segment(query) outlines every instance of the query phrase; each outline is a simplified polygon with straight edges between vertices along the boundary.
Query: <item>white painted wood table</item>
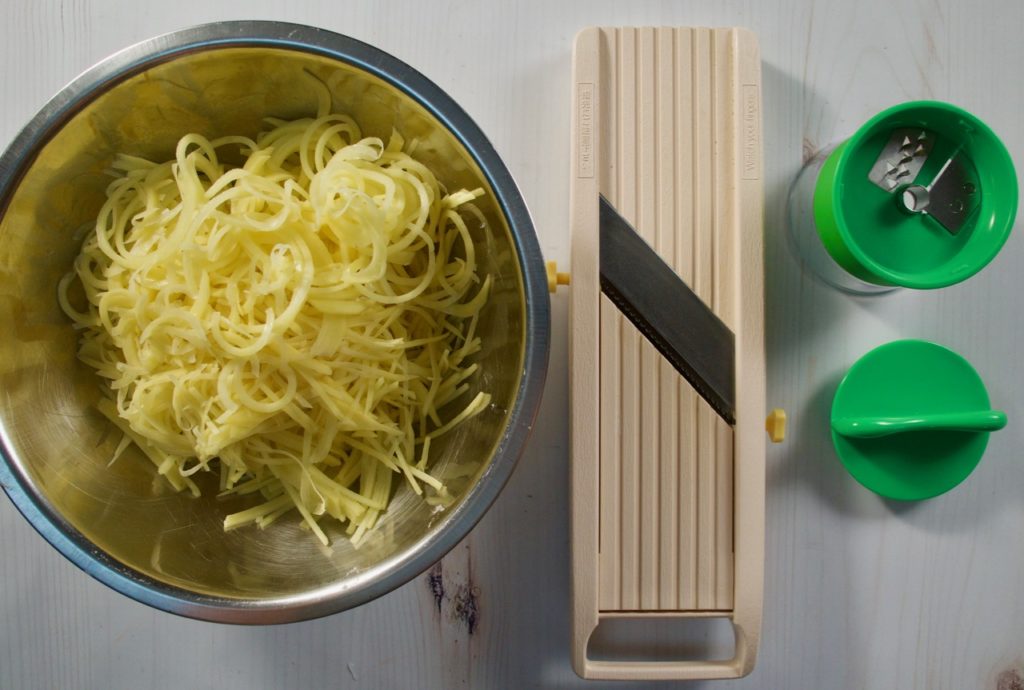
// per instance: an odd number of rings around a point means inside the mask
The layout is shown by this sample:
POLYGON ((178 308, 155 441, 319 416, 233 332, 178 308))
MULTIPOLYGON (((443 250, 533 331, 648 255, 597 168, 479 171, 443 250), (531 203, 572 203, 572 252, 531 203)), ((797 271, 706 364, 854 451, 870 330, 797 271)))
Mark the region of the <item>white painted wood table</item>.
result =
MULTIPOLYGON (((459 101, 490 137, 522 187, 547 257, 568 263, 570 50, 574 34, 586 25, 745 25, 759 34, 763 59, 769 403, 789 411, 792 431, 785 444, 770 448, 767 466, 767 551, 764 630, 758 665, 746 680, 705 686, 780 689, 881 688, 1018 689, 1024 686, 1024 371, 1019 343, 1024 342, 1024 243, 1018 230, 991 267, 963 285, 930 293, 903 291, 881 298, 855 299, 824 287, 803 272, 785 243, 786 190, 805 156, 846 135, 884 106, 919 97, 954 101, 984 119, 999 133, 1024 173, 1024 41, 1024 3, 869 0, 846 2, 465 2, 203 1, 145 2, 4 0, 0 5, 0 141, 7 142, 49 96, 90 64, 133 42, 186 25, 232 18, 268 18, 313 24, 369 41, 417 67, 459 101), (827 435, 827 411, 838 379, 849 364, 873 346, 901 337, 931 338, 967 355, 987 382, 994 403, 1009 412, 1010 427, 994 436, 980 468, 957 490, 931 502, 904 505, 886 502, 860 488, 838 465, 827 435)), ((453 598, 436 607, 425 576, 368 605, 318 621, 278 627, 244 628, 200 623, 157 612, 113 592, 81 573, 37 536, 6 499, 0 500, 0 689, 27 688, 529 688, 588 687, 569 667, 569 592, 567 374, 567 297, 554 297, 550 375, 538 424, 513 479, 478 528, 443 561, 449 591, 474 587, 479 605, 472 635, 453 598)))

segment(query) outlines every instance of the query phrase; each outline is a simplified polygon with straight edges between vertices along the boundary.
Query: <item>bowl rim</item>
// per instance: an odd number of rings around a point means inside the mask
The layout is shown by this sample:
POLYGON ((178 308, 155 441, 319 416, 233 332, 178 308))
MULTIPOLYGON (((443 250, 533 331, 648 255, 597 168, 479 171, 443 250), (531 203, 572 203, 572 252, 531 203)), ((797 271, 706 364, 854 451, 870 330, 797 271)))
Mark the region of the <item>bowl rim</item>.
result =
POLYGON ((274 21, 239 20, 198 25, 147 39, 114 53, 79 75, 49 100, 12 141, 0 157, 0 218, 39 149, 75 114, 107 90, 140 72, 185 55, 212 49, 258 47, 288 50, 329 58, 359 68, 409 96, 448 129, 472 157, 491 186, 512 235, 523 282, 525 333, 522 370, 504 433, 498 441, 488 467, 455 508, 418 542, 346 581, 295 594, 258 600, 222 597, 196 592, 160 581, 116 560, 73 527, 39 492, 12 452, 13 446, 4 427, 0 424, 0 484, 21 514, 59 552, 91 576, 115 590, 151 607, 190 618, 223 623, 272 624, 293 622, 321 617, 366 603, 412 580, 440 559, 468 534, 496 499, 516 466, 538 412, 547 370, 550 346, 550 304, 542 256, 530 214, 515 181, 488 139, 461 106, 425 76, 389 53, 354 38, 312 26, 274 21))

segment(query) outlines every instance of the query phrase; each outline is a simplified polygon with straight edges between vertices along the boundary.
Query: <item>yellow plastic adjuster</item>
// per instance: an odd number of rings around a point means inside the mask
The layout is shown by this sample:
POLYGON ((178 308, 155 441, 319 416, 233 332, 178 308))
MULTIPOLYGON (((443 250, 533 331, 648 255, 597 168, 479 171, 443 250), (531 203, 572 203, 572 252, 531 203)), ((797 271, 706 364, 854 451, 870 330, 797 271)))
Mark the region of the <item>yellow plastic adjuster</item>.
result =
POLYGON ((550 293, 555 293, 558 285, 570 285, 570 273, 558 272, 556 261, 547 261, 546 268, 548 288, 550 293))
POLYGON ((786 412, 780 408, 775 408, 768 415, 765 426, 772 443, 780 443, 785 439, 786 429, 786 412))

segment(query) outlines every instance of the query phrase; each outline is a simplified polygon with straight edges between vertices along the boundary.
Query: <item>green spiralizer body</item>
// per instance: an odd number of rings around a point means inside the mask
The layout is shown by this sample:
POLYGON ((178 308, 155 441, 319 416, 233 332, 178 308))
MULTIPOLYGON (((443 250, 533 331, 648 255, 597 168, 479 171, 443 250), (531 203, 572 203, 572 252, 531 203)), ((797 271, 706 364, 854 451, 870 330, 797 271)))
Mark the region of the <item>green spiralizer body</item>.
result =
MULTIPOLYGON (((1004 145, 984 123, 958 107, 935 101, 917 101, 894 106, 873 117, 852 136, 827 153, 814 169, 810 208, 814 239, 816 249, 846 274, 868 286, 927 289, 947 286, 967 279, 988 264, 1002 248, 1012 228, 1018 201, 1018 185, 1012 161, 1004 145)), ((808 192, 799 179, 789 203, 805 214, 807 203, 793 197, 808 192)))
POLYGON ((964 358, 943 346, 919 340, 902 340, 884 344, 865 355, 851 367, 837 389, 831 411, 832 440, 840 460, 855 479, 868 488, 885 497, 900 500, 918 500, 934 497, 955 487, 976 468, 987 446, 989 433, 1005 427, 1006 413, 990 409, 989 397, 982 379, 964 358))

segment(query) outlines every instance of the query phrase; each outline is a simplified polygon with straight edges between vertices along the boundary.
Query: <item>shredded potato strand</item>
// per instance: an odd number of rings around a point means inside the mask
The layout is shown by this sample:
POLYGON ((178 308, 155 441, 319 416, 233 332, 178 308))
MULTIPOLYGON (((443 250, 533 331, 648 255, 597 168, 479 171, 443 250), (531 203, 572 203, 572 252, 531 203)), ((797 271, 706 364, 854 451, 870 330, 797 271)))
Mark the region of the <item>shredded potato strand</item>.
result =
POLYGON ((174 160, 159 164, 131 156, 118 156, 106 201, 70 273, 59 283, 59 303, 81 332, 79 357, 110 384, 100 409, 154 464, 175 490, 200 491, 192 478, 199 472, 219 471, 221 495, 260 495, 262 503, 225 517, 225 530, 252 524, 264 527, 293 509, 324 545, 328 539, 319 522, 326 516, 343 523, 353 543, 364 539, 386 509, 397 476, 435 505, 449 499, 445 484, 428 471, 430 442, 488 407, 491 396, 479 391, 466 406, 442 416, 442 407, 468 392, 476 366, 468 360, 481 348, 475 324, 491 288, 491 276, 480 278, 470 232, 458 209, 483 193, 479 190, 446 193, 427 168, 403 152, 404 141, 395 133, 388 142, 363 136, 353 120, 336 114, 288 122, 275 120, 255 141, 235 136, 210 141, 194 133, 179 140, 174 160), (227 166, 220 156, 241 152, 243 165, 227 166))

